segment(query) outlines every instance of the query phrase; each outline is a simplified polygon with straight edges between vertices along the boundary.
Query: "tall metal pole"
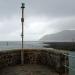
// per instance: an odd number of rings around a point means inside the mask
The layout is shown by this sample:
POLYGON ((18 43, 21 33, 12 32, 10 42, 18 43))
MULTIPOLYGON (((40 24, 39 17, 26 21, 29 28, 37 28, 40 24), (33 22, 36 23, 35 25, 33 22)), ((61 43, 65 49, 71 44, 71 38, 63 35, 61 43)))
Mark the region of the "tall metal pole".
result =
POLYGON ((23 34, 24 28, 24 12, 25 4, 23 2, 21 7, 22 9, 22 16, 21 20, 22 24, 22 35, 21 33, 22 39, 22 44, 21 57, 21 64, 24 64, 24 54, 23 50, 24 38, 24 32, 23 34))

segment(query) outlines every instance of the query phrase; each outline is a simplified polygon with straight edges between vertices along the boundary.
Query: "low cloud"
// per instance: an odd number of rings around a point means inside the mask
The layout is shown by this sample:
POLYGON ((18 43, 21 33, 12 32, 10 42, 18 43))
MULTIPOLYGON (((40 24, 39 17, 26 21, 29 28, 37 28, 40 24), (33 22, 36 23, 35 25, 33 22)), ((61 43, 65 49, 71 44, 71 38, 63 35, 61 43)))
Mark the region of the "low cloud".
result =
POLYGON ((21 20, 20 22, 21 14, 21 3, 22 1, 25 2, 25 16, 24 31, 24 40, 29 41, 33 40, 37 40, 44 36, 44 35, 51 34, 64 30, 70 30, 75 29, 75 0, 11 0, 13 1, 9 0, 5 1, 6 0, 0 0, 0 38, 1 42, 3 40, 21 40, 21 20))

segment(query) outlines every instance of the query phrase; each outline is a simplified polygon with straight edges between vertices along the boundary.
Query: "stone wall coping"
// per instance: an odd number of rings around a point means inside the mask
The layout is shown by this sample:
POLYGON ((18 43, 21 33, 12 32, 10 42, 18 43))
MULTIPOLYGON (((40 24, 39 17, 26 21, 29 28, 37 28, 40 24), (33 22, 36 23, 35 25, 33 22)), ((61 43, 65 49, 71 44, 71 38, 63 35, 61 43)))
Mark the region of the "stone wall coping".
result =
MULTIPOLYGON (((31 51, 29 50, 34 51, 50 51, 56 53, 67 54, 69 52, 65 50, 61 50, 50 48, 41 48, 35 49, 29 48, 31 49, 24 49, 22 50, 26 51, 24 50, 28 51, 26 50, 31 51)), ((22 49, 8 49, 10 50, 4 50, 0 51, 0 53, 13 52, 17 51, 21 51, 22 49)))

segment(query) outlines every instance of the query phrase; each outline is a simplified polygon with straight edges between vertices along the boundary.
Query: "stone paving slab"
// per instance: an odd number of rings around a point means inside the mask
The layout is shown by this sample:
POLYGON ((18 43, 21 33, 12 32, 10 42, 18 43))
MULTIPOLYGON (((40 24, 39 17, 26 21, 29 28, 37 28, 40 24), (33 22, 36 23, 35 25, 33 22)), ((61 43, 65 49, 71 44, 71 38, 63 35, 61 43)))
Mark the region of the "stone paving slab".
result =
POLYGON ((48 67, 39 65, 31 64, 32 65, 28 64, 30 65, 26 64, 28 65, 19 65, 7 67, 1 70, 0 75, 60 75, 56 73, 51 71, 48 67))

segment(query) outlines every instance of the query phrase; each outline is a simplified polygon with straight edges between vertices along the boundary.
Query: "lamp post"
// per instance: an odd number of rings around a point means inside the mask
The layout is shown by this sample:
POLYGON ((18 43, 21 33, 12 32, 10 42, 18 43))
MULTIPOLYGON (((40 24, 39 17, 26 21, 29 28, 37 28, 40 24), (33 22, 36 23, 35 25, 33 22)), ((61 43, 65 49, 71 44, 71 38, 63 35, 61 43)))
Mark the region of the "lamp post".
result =
POLYGON ((21 33, 22 40, 22 44, 21 57, 21 64, 24 64, 24 54, 23 50, 24 40, 24 12, 25 4, 23 2, 21 7, 22 9, 22 16, 21 20, 22 24, 22 35, 21 33))

